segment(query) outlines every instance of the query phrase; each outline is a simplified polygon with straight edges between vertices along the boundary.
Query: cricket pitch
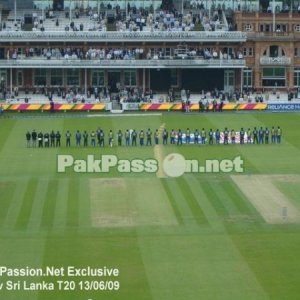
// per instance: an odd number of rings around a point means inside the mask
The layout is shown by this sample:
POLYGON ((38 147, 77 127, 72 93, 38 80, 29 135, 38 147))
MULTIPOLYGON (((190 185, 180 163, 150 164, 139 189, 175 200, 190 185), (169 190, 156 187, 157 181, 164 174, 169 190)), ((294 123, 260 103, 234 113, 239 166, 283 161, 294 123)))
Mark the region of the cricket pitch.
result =
POLYGON ((90 179, 91 210, 92 227, 121 227, 144 226, 178 225, 167 196, 158 178, 104 178, 102 179, 90 179))
POLYGON ((300 223, 300 212, 280 190, 275 186, 273 182, 276 181, 300 182, 300 175, 232 175, 231 178, 257 210, 266 222, 270 224, 296 223, 300 223), (283 213, 285 207, 287 214, 285 217, 283 213))

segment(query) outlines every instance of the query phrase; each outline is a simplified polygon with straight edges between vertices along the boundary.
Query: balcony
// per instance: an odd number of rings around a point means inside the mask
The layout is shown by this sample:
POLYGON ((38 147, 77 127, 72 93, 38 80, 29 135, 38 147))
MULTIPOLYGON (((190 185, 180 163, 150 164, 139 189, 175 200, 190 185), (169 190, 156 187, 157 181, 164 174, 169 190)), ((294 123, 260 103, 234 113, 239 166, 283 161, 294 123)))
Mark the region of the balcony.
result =
POLYGON ((182 41, 191 42, 245 42, 247 37, 246 33, 242 32, 226 31, 215 31, 211 32, 201 31, 189 31, 185 32, 179 31, 157 31, 151 32, 147 31, 135 32, 86 31, 69 32, 25 31, 0 31, 0 38, 1 42, 35 42, 33 41, 45 42, 123 42, 184 42, 182 41))
POLYGON ((15 69, 22 68, 62 68, 66 69, 71 68, 92 69, 96 68, 107 69, 118 69, 122 68, 131 69, 144 69, 142 68, 151 69, 176 68, 186 69, 187 68, 242 68, 246 67, 245 60, 241 59, 165 59, 161 60, 155 59, 148 60, 144 59, 132 60, 90 60, 68 59, 18 59, 16 60, 0 60, 0 68, 11 68, 15 69))
POLYGON ((282 56, 284 57, 261 57, 260 60, 260 64, 263 65, 281 65, 279 66, 291 65, 291 58, 282 56))
POLYGON ((251 41, 265 41, 272 42, 276 41, 277 42, 282 41, 284 42, 293 41, 296 39, 298 39, 298 34, 293 32, 248 32, 247 35, 247 40, 251 41))

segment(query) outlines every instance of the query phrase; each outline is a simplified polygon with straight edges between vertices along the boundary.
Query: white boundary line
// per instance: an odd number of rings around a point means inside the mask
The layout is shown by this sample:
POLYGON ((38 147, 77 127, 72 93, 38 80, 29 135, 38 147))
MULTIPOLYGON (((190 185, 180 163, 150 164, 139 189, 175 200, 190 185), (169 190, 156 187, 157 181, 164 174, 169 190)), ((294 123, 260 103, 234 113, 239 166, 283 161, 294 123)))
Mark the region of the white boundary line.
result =
POLYGON ((90 118, 97 117, 130 117, 137 117, 154 116, 160 116, 163 114, 161 113, 125 113, 121 113, 119 114, 96 114, 88 115, 86 116, 90 118))

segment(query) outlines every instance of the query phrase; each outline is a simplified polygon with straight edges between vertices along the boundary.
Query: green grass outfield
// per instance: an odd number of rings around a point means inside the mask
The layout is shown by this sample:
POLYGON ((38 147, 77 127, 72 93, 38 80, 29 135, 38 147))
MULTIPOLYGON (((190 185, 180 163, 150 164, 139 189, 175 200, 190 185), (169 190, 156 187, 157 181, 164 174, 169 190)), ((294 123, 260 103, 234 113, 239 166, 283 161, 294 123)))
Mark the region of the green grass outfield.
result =
MULTIPOLYGON (((300 299, 300 224, 268 224, 262 216, 228 174, 186 174, 178 178, 157 178, 156 174, 122 175, 115 172, 108 174, 79 174, 69 171, 65 174, 57 174, 56 169, 57 154, 71 154, 78 158, 83 158, 90 154, 114 154, 122 158, 154 158, 154 147, 115 147, 79 149, 74 146, 68 149, 64 147, 64 137, 61 149, 38 149, 26 148, 25 131, 34 129, 44 131, 59 130, 63 133, 68 129, 74 133, 77 129, 90 131, 99 127, 115 130, 129 128, 144 129, 165 126, 168 130, 175 129, 228 128, 237 130, 255 126, 281 126, 283 133, 282 145, 174 146, 169 145, 161 148, 161 156, 175 152, 183 155, 188 159, 223 159, 242 155, 246 176, 269 175, 279 174, 287 180, 273 179, 274 188, 300 210, 300 186, 297 178, 300 174, 300 114, 278 113, 170 114, 153 116, 125 117, 82 117, 78 115, 34 115, 30 117, 22 114, 0 119, 0 266, 42 268, 49 266, 65 267, 119 268, 119 277, 94 278, 90 277, 0 277, 0 285, 8 281, 19 282, 54 282, 58 280, 75 281, 76 291, 60 291, 55 284, 55 291, 9 291, 4 288, 0 291, 0 300, 53 300, 120 299, 124 300, 245 299, 300 299), (119 291, 81 291, 78 285, 81 280, 86 281, 117 280, 121 283, 119 291)), ((260 190, 253 186, 258 198, 260 190)))

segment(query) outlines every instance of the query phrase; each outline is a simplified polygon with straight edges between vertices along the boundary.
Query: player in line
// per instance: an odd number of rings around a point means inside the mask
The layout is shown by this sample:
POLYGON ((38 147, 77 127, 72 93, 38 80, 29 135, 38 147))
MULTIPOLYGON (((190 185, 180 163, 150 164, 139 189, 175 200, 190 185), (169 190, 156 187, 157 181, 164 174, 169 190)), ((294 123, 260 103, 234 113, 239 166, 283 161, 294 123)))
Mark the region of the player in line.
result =
MULTIPOLYGON (((162 138, 162 144, 167 146, 168 142, 172 145, 181 145, 185 142, 187 144, 206 144, 213 145, 214 143, 219 144, 223 141, 223 145, 234 144, 238 143, 242 145, 246 143, 251 144, 279 144, 281 143, 282 131, 279 125, 276 129, 274 126, 270 129, 262 127, 244 130, 243 126, 238 133, 233 129, 229 130, 226 126, 223 131, 210 129, 207 133, 204 128, 199 132, 197 128, 193 133, 188 127, 185 132, 179 129, 176 132, 173 128, 169 133, 166 128, 161 132, 157 129, 153 133, 149 127, 145 133, 143 129, 138 132, 134 129, 125 131, 124 136, 122 130, 119 129, 116 134, 118 147, 123 145, 123 136, 125 139, 125 146, 137 146, 137 137, 140 146, 152 146, 152 140, 156 146, 160 143, 160 138, 162 138)), ((34 129, 30 134, 29 130, 26 134, 26 146, 36 148, 53 148, 61 146, 61 135, 59 131, 55 132, 53 129, 50 133, 36 132, 34 129)), ((76 147, 87 147, 90 145, 93 147, 105 147, 105 132, 100 127, 95 131, 93 131, 89 134, 85 129, 82 133, 78 129, 75 133, 75 143, 76 147)), ((71 147, 72 133, 67 129, 65 136, 66 147, 71 147)), ((108 134, 108 143, 109 147, 113 147, 114 143, 114 134, 111 129, 108 134)))

